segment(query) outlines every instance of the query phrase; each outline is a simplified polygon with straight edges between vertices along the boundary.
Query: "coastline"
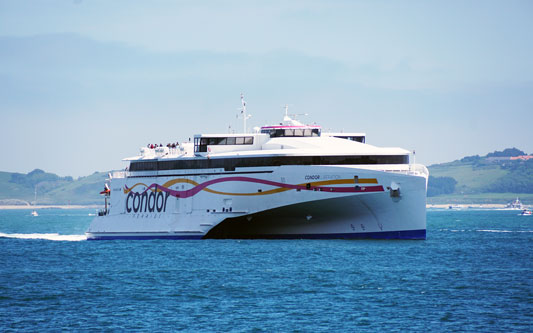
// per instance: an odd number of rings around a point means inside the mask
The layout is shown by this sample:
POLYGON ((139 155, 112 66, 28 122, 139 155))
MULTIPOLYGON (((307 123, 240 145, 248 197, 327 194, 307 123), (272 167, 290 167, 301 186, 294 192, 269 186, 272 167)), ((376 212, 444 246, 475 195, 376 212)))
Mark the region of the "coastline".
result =
POLYGON ((462 209, 472 208, 477 209, 502 209, 506 208, 506 204, 454 204, 450 203, 448 204, 428 204, 427 203, 426 208, 437 208, 441 209, 443 208, 447 209, 451 207, 453 208, 462 209))
MULTIPOLYGON (((36 206, 28 205, 0 205, 0 210, 25 210, 48 209, 99 209, 103 208, 103 205, 34 205, 36 206)), ((506 204, 426 204, 426 209, 449 209, 450 207, 454 209, 506 209, 506 204)), ((525 205, 526 207, 529 205, 525 205)))
POLYGON ((49 209, 98 209, 103 207, 103 205, 34 205, 36 206, 28 205, 0 205, 0 210, 26 210, 49 209))

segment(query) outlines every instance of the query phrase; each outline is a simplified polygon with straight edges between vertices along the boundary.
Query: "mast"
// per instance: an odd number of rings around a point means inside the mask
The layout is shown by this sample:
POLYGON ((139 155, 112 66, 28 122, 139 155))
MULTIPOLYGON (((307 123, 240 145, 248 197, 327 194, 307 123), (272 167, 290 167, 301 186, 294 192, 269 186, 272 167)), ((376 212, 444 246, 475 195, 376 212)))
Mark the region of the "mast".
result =
POLYGON ((251 117, 251 115, 248 115, 246 111, 246 103, 244 100, 244 96, 242 92, 241 94, 241 101, 242 107, 241 112, 243 119, 243 133, 247 133, 247 128, 246 123, 247 119, 251 117))

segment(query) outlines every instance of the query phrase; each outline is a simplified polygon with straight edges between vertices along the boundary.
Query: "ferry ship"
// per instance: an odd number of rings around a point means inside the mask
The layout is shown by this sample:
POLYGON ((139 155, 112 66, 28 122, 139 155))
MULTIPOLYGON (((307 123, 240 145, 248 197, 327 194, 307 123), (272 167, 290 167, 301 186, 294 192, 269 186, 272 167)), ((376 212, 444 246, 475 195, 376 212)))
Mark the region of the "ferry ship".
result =
POLYGON ((428 171, 425 166, 410 162, 411 151, 400 148, 386 148, 373 146, 365 142, 365 133, 324 133, 320 126, 303 124, 290 116, 286 110, 283 122, 255 129, 253 133, 246 133, 246 107, 242 99, 244 126, 243 134, 197 134, 193 141, 175 145, 141 148, 139 156, 125 159, 130 165, 124 170, 111 173, 104 192, 106 206, 93 220, 86 234, 88 240, 119 239, 197 239, 214 238, 309 239, 358 238, 381 239, 426 239, 426 196, 428 171))
POLYGON ((506 209, 519 210, 523 210, 524 208, 523 204, 522 203, 519 199, 520 198, 516 198, 516 200, 509 203, 505 206, 506 209))

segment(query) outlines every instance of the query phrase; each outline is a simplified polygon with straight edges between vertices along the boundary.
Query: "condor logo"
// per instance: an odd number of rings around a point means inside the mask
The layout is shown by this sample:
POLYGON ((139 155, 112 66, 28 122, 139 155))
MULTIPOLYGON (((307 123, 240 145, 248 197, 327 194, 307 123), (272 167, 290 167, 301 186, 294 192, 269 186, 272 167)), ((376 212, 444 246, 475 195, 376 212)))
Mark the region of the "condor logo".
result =
POLYGON ((166 210, 167 200, 170 194, 159 191, 160 192, 149 192, 151 193, 145 192, 140 194, 138 193, 129 192, 129 193, 126 199, 126 211, 129 213, 133 212, 137 213, 152 212, 165 212, 166 210))

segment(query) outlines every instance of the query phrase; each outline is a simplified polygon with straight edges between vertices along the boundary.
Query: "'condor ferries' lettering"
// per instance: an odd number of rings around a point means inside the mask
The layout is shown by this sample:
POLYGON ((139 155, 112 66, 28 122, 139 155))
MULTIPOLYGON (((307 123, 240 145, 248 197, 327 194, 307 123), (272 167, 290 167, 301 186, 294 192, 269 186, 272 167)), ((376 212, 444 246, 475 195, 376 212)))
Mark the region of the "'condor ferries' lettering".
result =
POLYGON ((126 198, 126 211, 129 213, 133 212, 137 213, 152 212, 165 212, 166 210, 167 200, 170 194, 166 193, 159 191, 161 192, 153 192, 136 193, 130 192, 126 198))

